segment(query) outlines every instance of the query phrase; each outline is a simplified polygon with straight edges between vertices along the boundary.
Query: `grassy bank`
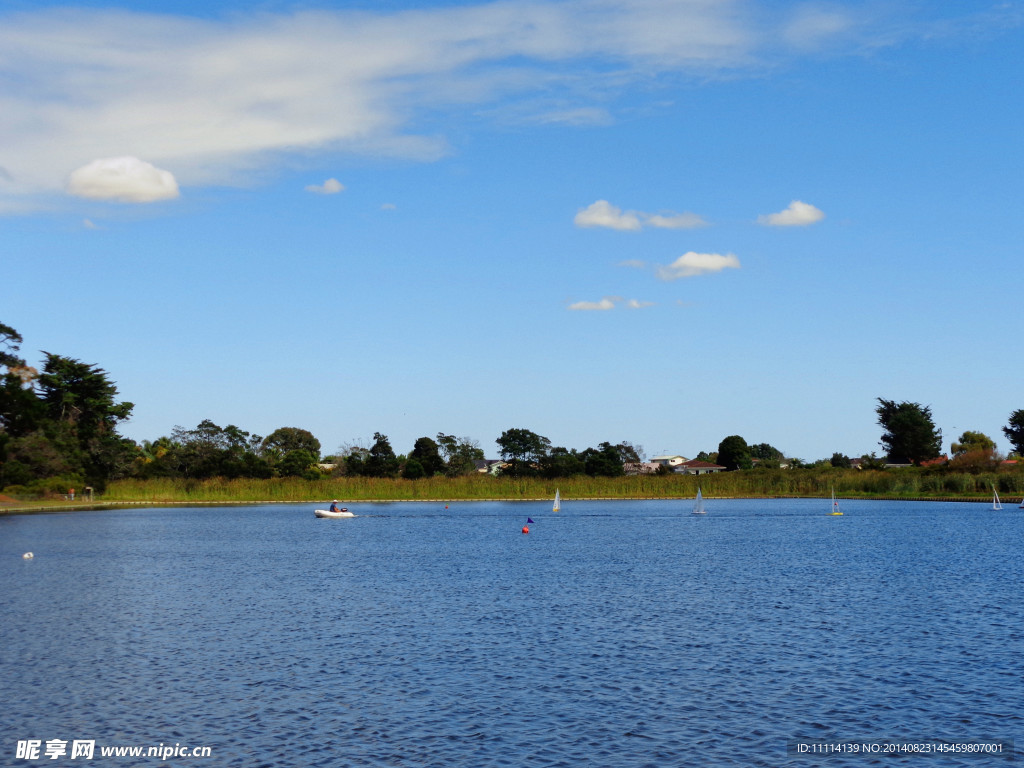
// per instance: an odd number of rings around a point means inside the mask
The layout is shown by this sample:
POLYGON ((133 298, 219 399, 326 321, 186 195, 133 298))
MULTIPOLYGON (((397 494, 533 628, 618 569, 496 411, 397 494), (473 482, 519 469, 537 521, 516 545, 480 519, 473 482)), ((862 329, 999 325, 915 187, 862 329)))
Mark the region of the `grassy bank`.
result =
POLYGON ((100 500, 104 502, 218 502, 307 501, 337 498, 347 501, 392 500, 465 500, 550 498, 558 487, 564 498, 677 498, 694 496, 699 483, 706 497, 828 497, 833 487, 837 496, 848 498, 990 498, 993 483, 1007 500, 1024 495, 1024 471, 1017 469, 988 474, 940 473, 913 469, 874 471, 801 469, 722 473, 698 477, 678 475, 607 478, 581 476, 552 480, 475 475, 456 478, 434 478, 415 480, 368 478, 327 478, 317 481, 283 478, 266 480, 248 479, 183 480, 179 479, 124 480, 111 483, 100 500))

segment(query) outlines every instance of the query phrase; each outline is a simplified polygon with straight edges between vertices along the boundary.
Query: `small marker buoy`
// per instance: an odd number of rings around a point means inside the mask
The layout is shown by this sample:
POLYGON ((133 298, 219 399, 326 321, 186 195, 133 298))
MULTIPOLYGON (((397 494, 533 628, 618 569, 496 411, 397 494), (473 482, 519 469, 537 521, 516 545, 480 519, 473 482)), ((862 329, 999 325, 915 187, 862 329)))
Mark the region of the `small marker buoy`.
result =
POLYGON ((525 525, 522 529, 522 533, 524 534, 528 534, 529 532, 529 528, 526 526, 525 525))
POLYGON ((31 552, 27 552, 23 555, 23 559, 33 559, 34 557, 33 553, 31 552))

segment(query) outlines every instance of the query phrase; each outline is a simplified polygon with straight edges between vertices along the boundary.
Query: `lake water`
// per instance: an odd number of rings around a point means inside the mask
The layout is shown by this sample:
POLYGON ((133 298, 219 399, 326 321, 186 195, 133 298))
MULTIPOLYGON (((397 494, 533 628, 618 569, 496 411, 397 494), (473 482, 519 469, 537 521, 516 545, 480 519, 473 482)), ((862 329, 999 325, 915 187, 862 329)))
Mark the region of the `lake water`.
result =
POLYGON ((555 515, 547 503, 426 503, 352 504, 355 520, 315 520, 314 505, 116 510, 0 518, 0 765, 375 766, 481 768, 493 766, 739 766, 992 765, 1006 759, 954 756, 902 758, 841 754, 799 757, 786 750, 796 741, 1016 741, 1018 760, 1024 743, 1024 511, 968 503, 844 502, 844 517, 828 517, 828 500, 710 500, 706 517, 692 516, 688 501, 568 502, 555 515), (95 740, 95 759, 16 759, 18 740, 95 740), (209 758, 101 758, 100 746, 210 746, 209 758))

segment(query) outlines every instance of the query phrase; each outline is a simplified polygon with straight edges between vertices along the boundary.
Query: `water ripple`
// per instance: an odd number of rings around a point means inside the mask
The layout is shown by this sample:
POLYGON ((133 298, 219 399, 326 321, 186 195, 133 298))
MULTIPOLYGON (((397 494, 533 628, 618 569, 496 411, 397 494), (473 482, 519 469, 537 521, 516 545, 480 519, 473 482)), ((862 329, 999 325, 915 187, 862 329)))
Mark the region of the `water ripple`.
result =
MULTIPOLYGON (((1010 739, 1020 729, 1024 647, 1022 516, 992 513, 973 505, 851 502, 843 519, 829 519, 811 501, 719 502, 705 520, 695 520, 668 502, 568 503, 557 517, 532 504, 465 504, 443 514, 424 505, 381 505, 351 522, 316 521, 305 508, 144 510, 0 519, 0 662, 17 706, 7 713, 4 746, 25 738, 92 738, 105 745, 177 743, 212 747, 216 765, 233 766, 512 766, 805 766, 815 762, 785 755, 788 739, 1010 739), (536 520, 527 538, 517 532, 526 515, 536 520)), ((943 758, 942 766, 979 766, 978 760, 943 758)), ((830 768, 874 763, 836 756, 830 768)))

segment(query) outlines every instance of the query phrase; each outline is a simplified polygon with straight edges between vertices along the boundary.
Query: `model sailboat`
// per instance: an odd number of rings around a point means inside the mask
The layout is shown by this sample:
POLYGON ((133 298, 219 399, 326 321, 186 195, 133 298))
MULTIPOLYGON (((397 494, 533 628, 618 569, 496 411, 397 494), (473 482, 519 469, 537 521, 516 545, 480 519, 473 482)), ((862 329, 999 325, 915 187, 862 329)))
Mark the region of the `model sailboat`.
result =
POLYGON ((993 510, 1000 510, 1002 509, 1000 501, 997 491, 993 483, 993 510))
POLYGON ((832 509, 830 515, 838 516, 843 514, 839 507, 838 503, 835 498, 834 487, 832 489, 832 498, 831 503, 832 509))
POLYGON ((701 515, 706 513, 703 496, 700 487, 698 487, 693 510, 692 509, 693 514, 701 515))
POLYGON ((560 494, 558 489, 556 489, 556 493, 554 499, 552 510, 554 512, 560 511, 560 494))

